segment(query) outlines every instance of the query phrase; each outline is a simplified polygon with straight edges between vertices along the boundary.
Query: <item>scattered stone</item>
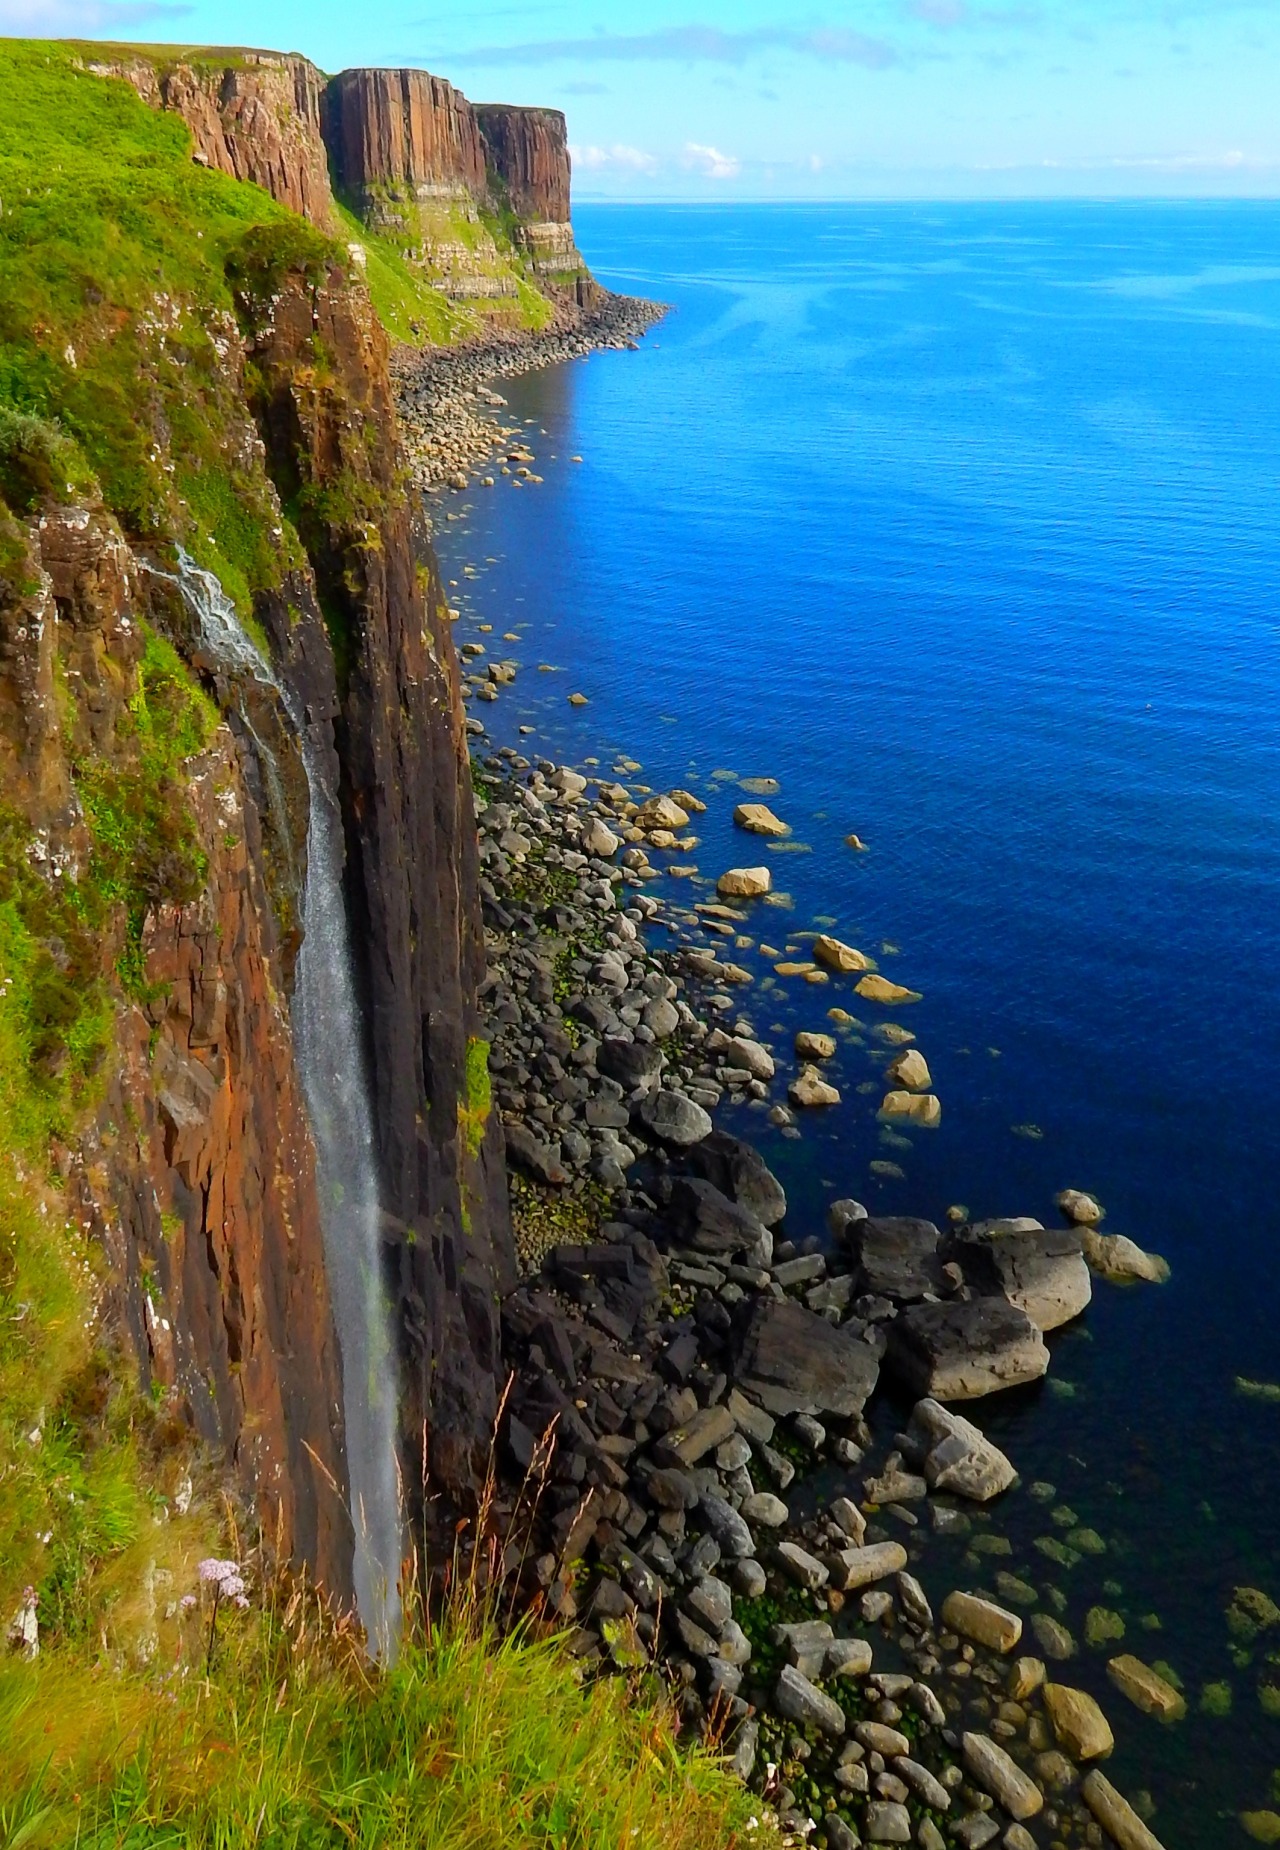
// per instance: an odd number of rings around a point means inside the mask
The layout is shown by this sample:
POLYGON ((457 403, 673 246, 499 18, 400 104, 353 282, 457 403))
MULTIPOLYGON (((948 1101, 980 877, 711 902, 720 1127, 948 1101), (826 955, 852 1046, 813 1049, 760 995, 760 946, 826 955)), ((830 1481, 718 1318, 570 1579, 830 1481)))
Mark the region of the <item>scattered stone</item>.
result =
POLYGON ((918 1095, 905 1090, 892 1090, 885 1095, 881 1107, 882 1116, 892 1119, 905 1119, 923 1128, 935 1128, 941 1123, 942 1109, 940 1100, 933 1094, 918 1095))
POLYGON ((1077 1225, 1095 1226, 1103 1220, 1105 1211, 1093 1196, 1080 1190, 1069 1188, 1061 1191, 1055 1198, 1056 1204, 1068 1220, 1077 1225))
POLYGON ((904 1438, 909 1455, 919 1460, 929 1487, 938 1491, 951 1491, 975 1501, 985 1502, 1009 1488, 1017 1476, 1011 1461, 974 1425, 930 1398, 916 1404, 904 1438))
POLYGON ((974 1398, 1041 1378, 1047 1372, 1049 1355, 1041 1334, 1026 1313, 1002 1299, 979 1298, 966 1302, 916 1304, 904 1310, 890 1326, 887 1361, 899 1378, 918 1395, 944 1401, 974 1398))
POLYGON ((1056 1619, 1049 1614, 1035 1613, 1030 1620, 1031 1630, 1045 1656, 1054 1661, 1064 1661, 1074 1655, 1077 1647, 1071 1633, 1056 1619))
POLYGON ((837 1050, 837 1044, 833 1037, 820 1033, 801 1030, 795 1037, 794 1049, 797 1057, 803 1061, 808 1062, 833 1058, 837 1050))
POLYGON ((877 974, 867 974, 855 985, 856 993, 868 1000, 882 1004, 915 1002, 922 999, 921 992, 917 992, 896 984, 877 974))
POLYGON ((905 1548, 895 1542, 884 1542, 863 1546, 854 1546, 828 1556, 831 1584, 844 1593, 855 1591, 905 1570, 908 1558, 905 1548))
POLYGON ((682 1093, 667 1089, 660 1089, 646 1097, 639 1106, 639 1116, 647 1128, 662 1141, 681 1147, 696 1144, 712 1132, 712 1119, 704 1109, 682 1093))
POLYGON ((782 822, 765 803, 740 803, 733 811, 733 823, 748 832, 763 836, 784 837, 790 834, 789 826, 782 822))
POLYGON ((1091 1229, 1086 1229, 1083 1238, 1084 1257, 1098 1274, 1112 1282, 1123 1283, 1138 1281, 1157 1283, 1166 1283, 1170 1276, 1170 1266, 1161 1256, 1146 1253, 1124 1235, 1101 1236, 1091 1229))
POLYGON ((861 1413, 879 1377, 879 1360, 876 1348, 849 1330, 836 1327, 794 1300, 767 1299, 757 1307, 748 1325, 734 1371, 738 1385, 774 1415, 808 1413, 852 1417, 861 1413))
POLYGON ((909 1844, 911 1840, 911 1817, 905 1805, 894 1802, 878 1800, 868 1803, 865 1818, 865 1826, 868 1842, 874 1845, 900 1845, 909 1844))
POLYGON ((1094 1768, 1086 1775, 1081 1788, 1082 1796, 1097 1821, 1122 1850, 1162 1850, 1162 1846, 1133 1808, 1110 1783, 1098 1768, 1094 1768))
POLYGON ((839 1090, 822 1079, 816 1067, 806 1066, 788 1088, 788 1096, 792 1104, 802 1108, 810 1108, 832 1106, 841 1103, 839 1090))
POLYGON ((813 941, 814 956, 818 963, 837 973, 847 973, 873 971, 875 967, 874 961, 858 950, 827 934, 818 934, 813 941))
POLYGON ((1041 1694, 1058 1745, 1078 1761, 1098 1758, 1111 1752, 1114 1746, 1114 1736, 1105 1716, 1094 1698, 1085 1692, 1058 1684, 1046 1683, 1041 1694))
POLYGON ((932 1080, 929 1068, 923 1056, 917 1049, 911 1048, 896 1057, 886 1069, 887 1077, 902 1087, 915 1091, 926 1091, 932 1086, 932 1080))
POLYGON ((754 898, 768 894, 772 886, 771 871, 766 867, 729 869, 717 880, 717 891, 724 897, 754 898))
POLYGON ((960 1635, 999 1653, 1006 1653, 1014 1648, 1022 1637, 1023 1623, 1020 1617, 979 1596, 955 1590, 947 1597, 942 1609, 942 1619, 944 1626, 960 1635))
POLYGON ((961 1746, 966 1765, 974 1779, 1017 1821, 1021 1822, 1037 1814, 1043 1807, 1043 1795, 1033 1780, 1017 1766, 1008 1753, 987 1736, 967 1731, 962 1735, 961 1746))
POLYGON ((959 1233, 952 1244, 953 1255, 970 1287, 985 1295, 1001 1295, 1024 1311, 1042 1332, 1057 1328, 1085 1310, 1092 1296, 1090 1274, 1082 1252, 1081 1236, 1076 1229, 1047 1230, 1031 1219, 984 1221, 959 1233))
POLYGON ((1134 1656, 1125 1654, 1110 1660, 1107 1667, 1109 1676, 1114 1685, 1143 1712, 1169 1722, 1181 1720, 1185 1716, 1187 1707, 1185 1699, 1171 1684, 1134 1656))
POLYGON ((846 1725, 845 1712, 836 1701, 823 1692, 791 1665, 782 1668, 773 1700, 780 1714, 800 1727, 814 1726, 826 1733, 836 1736, 844 1735, 846 1725))

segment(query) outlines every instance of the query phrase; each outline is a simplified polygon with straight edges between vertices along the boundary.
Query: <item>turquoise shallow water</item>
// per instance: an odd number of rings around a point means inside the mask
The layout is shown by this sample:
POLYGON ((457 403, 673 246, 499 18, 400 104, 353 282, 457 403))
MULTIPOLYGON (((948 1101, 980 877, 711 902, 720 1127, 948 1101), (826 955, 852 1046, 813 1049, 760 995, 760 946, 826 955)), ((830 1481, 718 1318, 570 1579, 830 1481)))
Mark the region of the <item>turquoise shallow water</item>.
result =
MULTIPOLYGON (((1108 1226, 1166 1254, 1175 1270, 1164 1290, 1101 1291, 1083 1323, 1056 1339, 1051 1384, 980 1410, 1030 1481, 1046 1477, 1108 1542, 1108 1555, 1059 1573, 1030 1546, 1048 1525, 1025 1491, 1001 1512, 1019 1573, 1065 1592, 1074 1630, 1094 1603, 1122 1614, 1126 1648, 1170 1664, 1185 1681, 1194 1713, 1172 1733, 1131 1711, 1105 1682, 1105 1652, 1085 1652, 1070 1674, 1105 1697, 1119 1736, 1115 1779, 1158 1795, 1157 1828, 1171 1850, 1246 1841, 1233 1814, 1270 1801, 1280 1729, 1259 1698, 1280 1629, 1233 1659, 1223 1611, 1238 1583, 1280 1594, 1280 1405, 1241 1396, 1235 1377, 1280 1381, 1277 918, 1280 893, 1280 206, 999 206, 580 210, 580 240, 603 280, 675 305, 641 350, 550 369, 503 388, 529 429, 543 485, 446 499, 438 535, 466 636, 492 621, 490 647, 525 664, 516 686, 483 712, 497 738, 573 759, 633 754, 654 788, 687 783, 709 799, 696 860, 704 875, 766 857, 794 909, 760 908, 750 935, 778 946, 824 919, 924 997, 907 1012, 945 1108, 941 1129, 884 1142, 875 1047, 845 1042, 834 1068, 844 1103, 789 1145, 752 1114, 745 1122, 787 1179, 797 1234, 816 1228, 832 1194, 855 1193, 881 1211, 1050 1214, 1063 1184, 1091 1187, 1108 1207, 1108 1226), (777 778, 775 805, 808 852, 770 854, 731 828, 735 787, 713 771, 777 778), (1201 1714, 1200 1689, 1230 1683, 1230 1716, 1201 1714)), ((846 985, 769 984, 769 964, 744 951, 757 976, 744 1011, 781 1046, 837 1003, 874 1022, 846 985)))

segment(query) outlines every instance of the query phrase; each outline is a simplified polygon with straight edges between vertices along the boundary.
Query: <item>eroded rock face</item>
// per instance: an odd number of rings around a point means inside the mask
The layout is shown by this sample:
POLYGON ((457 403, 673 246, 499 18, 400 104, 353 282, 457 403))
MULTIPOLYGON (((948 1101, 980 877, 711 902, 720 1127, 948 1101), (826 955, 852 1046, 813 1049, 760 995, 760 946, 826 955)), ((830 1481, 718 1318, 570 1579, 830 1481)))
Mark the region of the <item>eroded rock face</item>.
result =
POLYGON ((321 130, 321 100, 326 80, 315 66, 300 56, 248 51, 222 68, 210 63, 179 60, 164 68, 140 58, 92 64, 91 69, 126 78, 150 104, 180 113, 192 131, 196 160, 236 179, 252 182, 324 230, 337 232, 327 157, 321 130))
MULTIPOLYGON (((417 1456, 427 1431, 433 1484, 463 1490, 481 1467, 496 1402, 499 1336, 494 1294, 515 1277, 500 1125, 474 1087, 480 1024, 475 994, 485 967, 476 870, 477 849, 457 668, 438 568, 399 485, 397 431, 383 333, 360 295, 334 282, 314 287, 294 278, 277 293, 250 336, 250 351, 263 383, 260 424, 271 470, 283 485, 357 479, 376 518, 305 522, 303 535, 344 657, 335 734, 347 849, 349 905, 366 1009, 388 1265, 404 1347, 406 1442, 417 1456), (333 378, 323 394, 314 390, 310 365, 314 337, 333 358, 333 378)), ((275 616, 273 636, 287 648, 287 609, 275 616)))
POLYGON ((379 188, 405 188, 418 198, 466 195, 477 201, 487 194, 485 150, 475 109, 449 82, 421 70, 351 69, 334 78, 325 90, 322 107, 323 128, 339 188, 363 207, 379 188))
MULTIPOLYGON (((205 863, 200 890, 185 902, 154 907, 142 932, 137 1003, 120 997, 103 1105, 65 1161, 80 1217, 108 1255, 105 1320, 130 1341, 144 1388, 165 1388, 196 1431, 233 1464, 271 1547, 310 1564, 319 1581, 340 1598, 350 1591, 351 1539, 341 1488, 345 1479, 340 1368, 325 1274, 312 1142, 293 1054, 285 949, 264 875, 263 824, 237 738, 225 723, 187 767, 183 800, 205 863)), ((18 603, 0 585, 0 785, 65 873, 81 871, 88 837, 71 793, 70 758, 90 759, 105 772, 128 757, 128 705, 137 692, 145 615, 164 621, 152 601, 156 589, 109 515, 96 506, 50 507, 31 530, 30 593, 18 603), (73 696, 60 723, 44 696, 56 663, 73 696)), ((101 976, 110 979, 121 945, 114 927, 101 943, 101 976)), ((288 742, 281 736, 282 783, 289 783, 288 742)), ((305 789, 296 827, 305 841, 305 789)))

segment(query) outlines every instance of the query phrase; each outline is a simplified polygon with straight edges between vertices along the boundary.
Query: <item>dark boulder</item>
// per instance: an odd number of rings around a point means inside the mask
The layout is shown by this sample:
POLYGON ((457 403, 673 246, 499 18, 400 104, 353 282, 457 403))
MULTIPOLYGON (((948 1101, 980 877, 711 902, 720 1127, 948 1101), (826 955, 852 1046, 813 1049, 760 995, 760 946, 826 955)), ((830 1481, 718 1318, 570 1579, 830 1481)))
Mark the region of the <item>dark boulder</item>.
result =
POLYGON ((689 1245, 702 1252, 724 1256, 741 1253, 752 1263, 766 1267, 772 1258, 773 1240, 769 1229, 746 1209, 729 1199, 709 1182, 693 1177, 682 1176, 672 1179, 670 1198, 670 1225, 689 1245))
POLYGON ((775 1227, 786 1215, 786 1198, 782 1186, 753 1146, 725 1132, 716 1130, 696 1147, 685 1161, 686 1172, 710 1182, 722 1194, 750 1213, 767 1227, 775 1227))
POLYGON ((852 1259, 859 1294, 880 1296, 898 1303, 912 1302, 944 1288, 939 1230, 931 1221, 909 1217, 886 1217, 855 1220, 846 1227, 845 1237, 852 1259))
POLYGON ((969 1301, 917 1304, 902 1311, 889 1326, 886 1366, 917 1395, 944 1401, 973 1398, 1040 1378, 1047 1370, 1049 1357, 1040 1332, 1025 1312, 1000 1297, 978 1297, 969 1301))
POLYGON ((647 1089, 654 1084, 664 1064, 664 1056, 655 1044, 606 1037, 601 1043, 596 1058, 597 1071, 619 1084, 629 1093, 641 1088, 647 1089))
POLYGON ((833 1325, 795 1301, 767 1299, 758 1305, 748 1326, 736 1361, 735 1378, 739 1387, 774 1414, 808 1413, 852 1417, 860 1414, 878 1379, 879 1351, 864 1339, 833 1325))

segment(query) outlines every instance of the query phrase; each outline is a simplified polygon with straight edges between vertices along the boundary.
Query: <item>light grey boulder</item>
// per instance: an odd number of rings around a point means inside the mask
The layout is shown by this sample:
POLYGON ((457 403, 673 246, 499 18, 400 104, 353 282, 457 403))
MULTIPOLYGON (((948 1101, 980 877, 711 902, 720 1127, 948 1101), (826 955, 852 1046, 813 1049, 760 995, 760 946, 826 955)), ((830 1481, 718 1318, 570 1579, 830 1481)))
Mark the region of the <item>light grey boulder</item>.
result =
POLYGON ((905 1453, 920 1462, 928 1486, 935 1491, 951 1491, 975 1501, 985 1502, 1009 1488, 1016 1479, 1016 1472, 1008 1457, 973 1424, 933 1399, 926 1398, 916 1404, 902 1442, 905 1453))

